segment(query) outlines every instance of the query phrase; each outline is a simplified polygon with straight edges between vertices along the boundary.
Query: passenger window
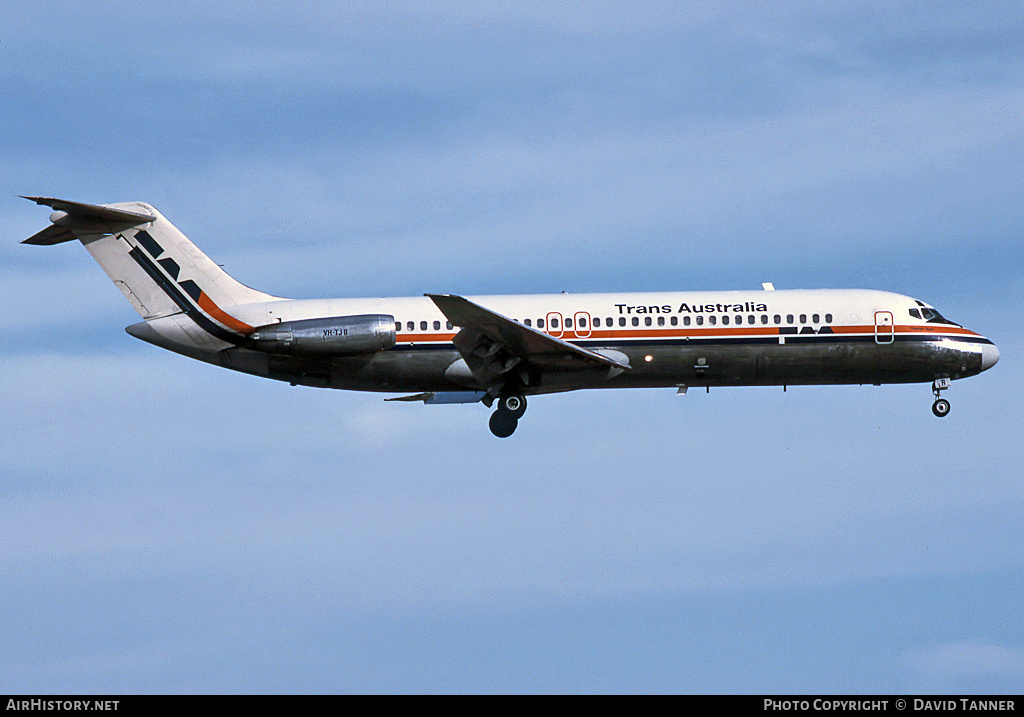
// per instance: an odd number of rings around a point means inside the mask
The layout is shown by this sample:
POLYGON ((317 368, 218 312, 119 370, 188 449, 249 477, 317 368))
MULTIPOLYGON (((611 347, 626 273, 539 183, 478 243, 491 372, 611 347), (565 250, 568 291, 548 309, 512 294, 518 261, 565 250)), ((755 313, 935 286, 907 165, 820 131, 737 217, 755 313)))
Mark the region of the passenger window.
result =
POLYGON ((767 323, 768 325, 768 315, 762 315, 761 318, 761 323, 766 325, 767 323))
POLYGON ((652 319, 650 316, 646 317, 645 318, 645 326, 651 326, 652 324, 652 319))
POLYGON ((751 316, 748 316, 748 324, 752 325, 756 323, 756 319, 753 315, 749 315, 751 316))
POLYGON ((633 317, 632 320, 632 324, 634 327, 639 326, 639 318, 637 317, 633 317))
POLYGON ((794 316, 792 315, 787 315, 786 320, 787 318, 787 324, 793 324, 794 322, 794 316))
POLYGON ((446 329, 448 330, 452 330, 453 328, 453 324, 449 321, 447 321, 446 324, 446 329))
POLYGON ((408 323, 407 321, 407 330, 410 331, 414 331, 415 329, 415 324, 413 321, 409 321, 408 323))
POLYGON ((736 316, 735 319, 735 323, 738 325, 742 325, 743 321, 742 316, 736 316))
POLYGON ((697 316, 696 319, 696 325, 700 326, 703 325, 704 320, 704 316, 697 316))
POLYGON ((727 315, 722 317, 722 321, 723 325, 728 325, 729 323, 729 315, 728 317, 727 315))
POLYGON ((550 321, 550 327, 553 328, 558 328, 559 326, 559 320, 556 318, 552 318, 550 321))
POLYGON ((812 315, 812 323, 820 323, 820 316, 819 314, 816 314, 812 315))
POLYGON ((800 322, 801 324, 805 324, 806 322, 806 315, 802 314, 800 316, 800 322))
POLYGON ((581 317, 578 322, 579 326, 584 328, 587 326, 587 322, 586 318, 581 317))
POLYGON ((717 317, 713 315, 708 317, 709 324, 714 326, 717 322, 717 317))
POLYGON ((435 320, 433 323, 433 328, 435 331, 440 329, 441 326, 440 321, 435 320))
POLYGON ((664 326, 665 324, 665 319, 663 316, 659 316, 658 319, 658 325, 660 326, 664 326))
POLYGON ((691 324, 691 318, 690 316, 687 316, 683 317, 683 322, 685 326, 690 326, 691 324))
POLYGON ((426 331, 428 327, 428 325, 427 321, 421 321, 420 324, 420 330, 422 331, 426 331))
POLYGON ((532 321, 529 319, 525 319, 525 325, 528 327, 532 327, 532 321))
POLYGON ((573 320, 570 318, 566 318, 564 324, 566 329, 567 328, 572 328, 573 324, 573 320))
POLYGON ((619 326, 621 327, 625 327, 626 325, 626 320, 624 317, 620 317, 619 320, 619 326))
POLYGON ((832 314, 828 313, 825 315, 825 319, 826 323, 830 324, 833 322, 833 318, 832 314))
POLYGON ((545 328, 545 324, 544 319, 538 319, 537 322, 537 327, 541 329, 545 328))
POLYGON ((775 315, 774 314, 773 319, 774 324, 778 325, 781 324, 781 316, 779 315, 775 315))

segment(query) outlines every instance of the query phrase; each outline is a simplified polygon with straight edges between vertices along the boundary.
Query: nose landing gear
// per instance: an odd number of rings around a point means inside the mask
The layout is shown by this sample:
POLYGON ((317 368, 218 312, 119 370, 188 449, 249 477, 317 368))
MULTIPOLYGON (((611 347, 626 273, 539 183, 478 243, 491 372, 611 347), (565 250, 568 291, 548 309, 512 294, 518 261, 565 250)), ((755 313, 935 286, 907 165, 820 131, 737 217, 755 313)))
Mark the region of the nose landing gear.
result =
POLYGON ((944 417, 950 412, 950 403, 945 399, 938 398, 933 404, 932 409, 933 414, 938 417, 944 417))
POLYGON ((941 398, 941 391, 947 389, 950 384, 950 378, 942 378, 933 380, 933 393, 936 399, 932 406, 932 411, 935 416, 941 418, 947 416, 950 410, 950 403, 945 399, 941 398))
POLYGON ((511 436, 517 428, 519 418, 523 416, 526 410, 526 398, 521 395, 514 394, 501 397, 498 403, 498 407, 492 415, 489 421, 489 428, 494 435, 500 438, 505 438, 511 436))

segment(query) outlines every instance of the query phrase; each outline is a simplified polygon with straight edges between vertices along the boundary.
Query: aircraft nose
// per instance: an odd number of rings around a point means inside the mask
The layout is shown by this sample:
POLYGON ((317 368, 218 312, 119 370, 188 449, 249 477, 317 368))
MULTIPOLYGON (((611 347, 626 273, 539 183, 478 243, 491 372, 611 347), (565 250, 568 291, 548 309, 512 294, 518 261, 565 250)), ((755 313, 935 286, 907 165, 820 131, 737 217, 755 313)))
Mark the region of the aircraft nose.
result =
POLYGON ((999 359, 999 349, 993 344, 985 344, 982 348, 982 355, 981 370, 983 371, 989 369, 997 363, 999 359))

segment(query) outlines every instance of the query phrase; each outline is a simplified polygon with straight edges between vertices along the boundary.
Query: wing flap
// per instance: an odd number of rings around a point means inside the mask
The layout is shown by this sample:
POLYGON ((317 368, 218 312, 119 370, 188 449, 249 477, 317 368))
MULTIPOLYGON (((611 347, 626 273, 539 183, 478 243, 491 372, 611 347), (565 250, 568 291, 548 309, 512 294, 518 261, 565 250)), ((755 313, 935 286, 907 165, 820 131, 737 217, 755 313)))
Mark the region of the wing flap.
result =
POLYGON ((383 399, 386 401, 391 401, 410 402, 421 401, 426 404, 451 404, 478 403, 487 395, 485 391, 456 391, 454 392, 429 392, 412 395, 383 399))

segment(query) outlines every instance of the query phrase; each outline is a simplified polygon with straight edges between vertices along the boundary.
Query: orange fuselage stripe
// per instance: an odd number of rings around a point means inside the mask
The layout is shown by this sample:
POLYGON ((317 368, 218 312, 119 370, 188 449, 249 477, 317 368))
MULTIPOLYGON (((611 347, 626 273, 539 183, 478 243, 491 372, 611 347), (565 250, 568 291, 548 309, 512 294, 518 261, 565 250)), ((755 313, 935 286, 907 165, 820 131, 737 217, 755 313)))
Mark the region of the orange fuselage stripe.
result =
POLYGON ((233 317, 226 313, 218 306, 203 292, 199 296, 198 304, 201 309, 218 321, 228 327, 242 334, 249 334, 256 330, 253 327, 233 317))
MULTIPOLYGON (((594 330, 588 334, 578 335, 571 330, 556 334, 547 334, 553 337, 565 340, 667 338, 680 339, 695 338, 749 336, 754 337, 776 336, 795 337, 805 336, 811 334, 783 334, 778 326, 766 327, 748 326, 740 327, 700 329, 688 327, 684 330, 677 328, 654 328, 644 329, 631 327, 618 330, 594 330)), ((975 332, 958 327, 950 326, 941 327, 909 325, 890 327, 878 327, 884 335, 908 333, 928 333, 979 336, 975 332)), ((397 333, 397 341, 412 343, 421 342, 450 342, 456 334, 451 332, 445 333, 397 333)), ((874 324, 855 326, 830 326, 834 334, 854 334, 873 335, 876 331, 874 324)), ((798 324, 781 328, 799 329, 798 324)), ((819 336, 829 335, 814 333, 819 336)))

